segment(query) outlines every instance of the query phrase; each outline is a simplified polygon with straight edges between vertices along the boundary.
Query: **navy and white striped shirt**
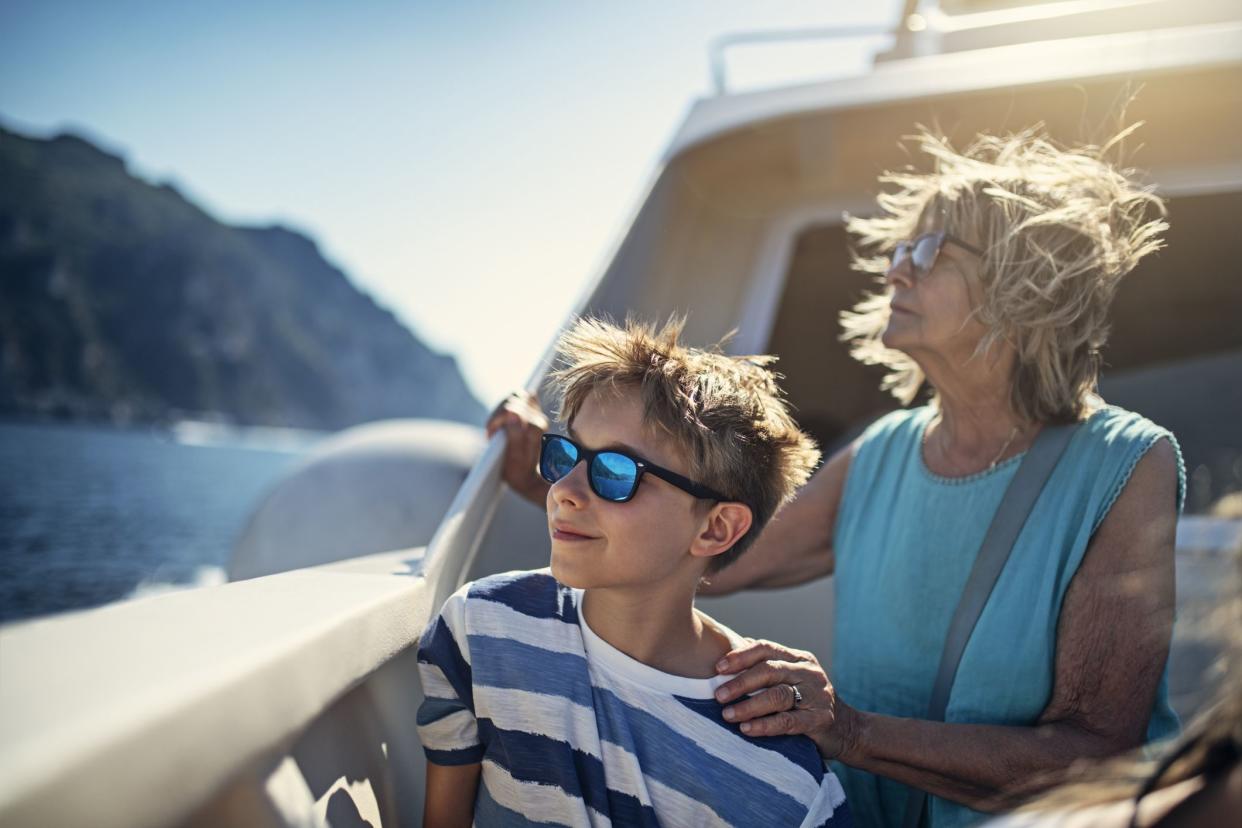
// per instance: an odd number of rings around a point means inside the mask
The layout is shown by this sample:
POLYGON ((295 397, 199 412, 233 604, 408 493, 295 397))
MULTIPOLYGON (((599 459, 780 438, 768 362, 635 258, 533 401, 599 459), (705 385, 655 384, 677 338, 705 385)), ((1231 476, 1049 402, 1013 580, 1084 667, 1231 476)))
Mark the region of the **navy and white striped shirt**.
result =
POLYGON ((429 761, 441 765, 483 763, 474 821, 480 825, 849 826, 851 822, 840 784, 823 763, 813 742, 805 737, 748 738, 724 719, 712 691, 727 678, 691 679, 660 672, 625 655, 594 634, 578 613, 582 592, 559 585, 546 570, 499 574, 466 585, 451 597, 423 635, 417 658, 426 698, 417 715, 419 735, 429 761))

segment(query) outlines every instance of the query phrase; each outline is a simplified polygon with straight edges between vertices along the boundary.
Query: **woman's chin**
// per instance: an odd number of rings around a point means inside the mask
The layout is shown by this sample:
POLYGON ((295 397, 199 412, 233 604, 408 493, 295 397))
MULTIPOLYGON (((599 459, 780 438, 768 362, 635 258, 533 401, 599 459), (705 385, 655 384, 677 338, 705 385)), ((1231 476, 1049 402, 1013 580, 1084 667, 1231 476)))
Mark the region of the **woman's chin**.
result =
POLYGON ((901 330, 900 326, 895 326, 890 322, 889 326, 884 330, 880 337, 880 342, 887 348, 894 350, 904 350, 907 345, 910 338, 906 332, 901 330))

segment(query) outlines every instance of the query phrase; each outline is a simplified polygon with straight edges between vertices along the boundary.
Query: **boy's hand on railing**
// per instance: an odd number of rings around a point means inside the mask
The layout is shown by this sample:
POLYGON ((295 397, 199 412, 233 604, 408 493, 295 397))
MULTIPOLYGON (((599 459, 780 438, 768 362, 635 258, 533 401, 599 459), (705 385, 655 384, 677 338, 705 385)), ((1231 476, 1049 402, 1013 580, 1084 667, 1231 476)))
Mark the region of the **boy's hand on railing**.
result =
POLYGON ((506 436, 505 454, 502 464, 502 478, 516 493, 540 507, 544 506, 549 485, 538 475, 537 468, 541 434, 547 430, 548 424, 536 397, 528 392, 513 392, 498 404, 489 416, 485 427, 488 438, 503 428, 506 436))

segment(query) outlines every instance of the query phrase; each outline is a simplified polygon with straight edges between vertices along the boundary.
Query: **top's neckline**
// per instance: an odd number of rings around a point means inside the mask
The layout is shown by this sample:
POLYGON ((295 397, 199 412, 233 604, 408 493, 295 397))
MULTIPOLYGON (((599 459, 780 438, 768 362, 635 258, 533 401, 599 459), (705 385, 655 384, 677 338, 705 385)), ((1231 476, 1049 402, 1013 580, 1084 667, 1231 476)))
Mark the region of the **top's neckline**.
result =
MULTIPOLYGON (((584 644, 589 661, 629 681, 655 691, 692 699, 714 699, 714 692, 721 685, 731 679, 734 675, 719 675, 708 678, 695 678, 679 676, 656 669, 629 656, 604 640, 587 623, 583 609, 583 589, 572 588, 584 644)), ((739 646, 743 640, 738 634, 718 622, 714 622, 729 640, 732 646, 739 646)))
POLYGON ((946 485, 964 485, 983 480, 1008 468, 1020 462, 1027 452, 1024 451, 1003 460, 983 470, 962 476, 945 476, 932 471, 927 464, 924 452, 926 431, 935 415, 929 407, 927 415, 923 417, 918 429, 915 449, 917 456, 919 469, 928 478, 934 482, 946 485))
MULTIPOLYGON (((918 426, 916 448, 917 464, 922 474, 935 483, 946 485, 962 485, 978 482, 1018 464, 1027 453, 1029 449, 1005 459, 986 469, 967 475, 954 477, 941 475, 931 470, 927 463, 924 455, 925 433, 935 415, 935 410, 928 406, 926 412, 918 426)), ((1104 404, 1093 409, 1082 422, 1085 424, 1103 412, 1113 409, 1112 405, 1104 404)))

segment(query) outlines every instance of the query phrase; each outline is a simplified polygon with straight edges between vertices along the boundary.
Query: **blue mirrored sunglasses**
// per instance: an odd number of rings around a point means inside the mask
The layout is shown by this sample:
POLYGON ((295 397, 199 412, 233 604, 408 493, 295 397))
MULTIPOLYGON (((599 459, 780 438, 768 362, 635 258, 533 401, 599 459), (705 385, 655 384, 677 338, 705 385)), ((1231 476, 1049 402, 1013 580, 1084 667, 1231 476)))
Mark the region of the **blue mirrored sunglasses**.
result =
POLYGON ((546 433, 542 437, 542 443, 538 470, 542 478, 550 483, 555 483, 568 475, 579 462, 586 460, 588 484, 593 493, 606 501, 618 503, 626 502, 633 498, 643 474, 650 473, 698 498, 721 501, 730 500, 723 495, 674 472, 622 451, 614 450, 593 451, 583 448, 566 436, 546 433))

